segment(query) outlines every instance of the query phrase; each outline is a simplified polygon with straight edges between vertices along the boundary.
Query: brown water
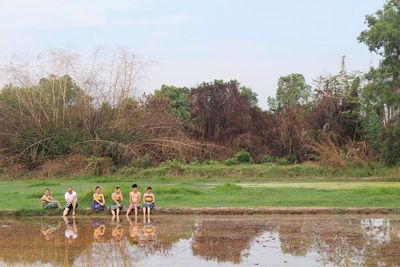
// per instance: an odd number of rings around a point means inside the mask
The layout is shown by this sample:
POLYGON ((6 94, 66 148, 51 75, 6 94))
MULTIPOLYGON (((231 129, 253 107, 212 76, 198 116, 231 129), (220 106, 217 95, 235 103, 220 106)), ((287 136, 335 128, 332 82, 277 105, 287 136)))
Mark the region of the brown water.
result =
POLYGON ((126 217, 121 217, 121 223, 111 222, 110 218, 96 219, 80 218, 66 222, 59 218, 39 218, 19 220, 11 219, 0 219, 0 265, 29 266, 195 266, 400 266, 400 217, 396 216, 301 216, 288 216, 162 216, 154 217, 150 225, 126 221, 126 217))

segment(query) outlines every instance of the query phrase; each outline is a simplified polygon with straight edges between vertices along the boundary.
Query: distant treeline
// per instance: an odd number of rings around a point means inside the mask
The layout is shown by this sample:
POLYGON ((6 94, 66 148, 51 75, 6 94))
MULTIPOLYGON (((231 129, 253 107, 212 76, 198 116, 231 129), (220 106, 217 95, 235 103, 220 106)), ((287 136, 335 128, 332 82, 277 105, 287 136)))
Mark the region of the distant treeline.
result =
MULTIPOLYGON (((32 169, 46 160, 62 155, 80 154, 108 158, 117 166, 128 165, 145 158, 152 164, 174 159, 203 161, 214 159, 221 160, 230 158, 239 151, 248 151, 254 161, 278 158, 285 158, 290 162, 301 162, 307 160, 316 160, 335 166, 345 166, 349 164, 367 164, 371 161, 381 159, 388 164, 395 165, 400 162, 400 2, 393 0, 388 2, 377 13, 366 17, 367 29, 360 34, 359 41, 367 45, 371 51, 381 56, 380 65, 367 73, 347 72, 344 66, 338 74, 318 77, 312 85, 307 84, 303 75, 296 73, 281 77, 278 82, 276 96, 268 99, 269 110, 263 111, 258 106, 257 93, 235 80, 204 82, 193 88, 164 85, 151 95, 138 98, 129 93, 135 78, 135 63, 126 54, 117 56, 119 64, 113 63, 114 69, 102 69, 102 80, 97 72, 93 72, 83 80, 72 74, 80 71, 68 64, 69 71, 56 71, 34 83, 11 82, 0 91, 0 156, 3 163, 22 162, 32 169), (110 71, 108 82, 103 79, 105 71, 110 71)), ((23 73, 14 71, 14 77, 23 73)))

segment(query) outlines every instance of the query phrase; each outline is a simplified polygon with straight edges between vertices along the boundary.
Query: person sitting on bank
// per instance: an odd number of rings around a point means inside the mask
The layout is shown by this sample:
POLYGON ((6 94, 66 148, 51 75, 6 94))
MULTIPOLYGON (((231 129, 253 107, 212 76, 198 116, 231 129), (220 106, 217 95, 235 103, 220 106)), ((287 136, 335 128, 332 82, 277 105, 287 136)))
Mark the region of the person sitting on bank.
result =
POLYGON ((121 211, 123 206, 122 205, 123 196, 121 192, 121 190, 119 186, 118 185, 115 189, 114 193, 112 193, 111 197, 112 201, 111 206, 111 212, 113 216, 113 220, 117 215, 117 221, 119 220, 119 216, 120 212, 121 211))
POLYGON ((129 208, 126 213, 127 218, 132 209, 133 211, 134 209, 135 219, 136 221, 137 219, 138 209, 140 208, 141 198, 141 194, 138 190, 138 188, 137 184, 133 184, 132 186, 132 190, 130 193, 130 204, 129 208))
POLYGON ((106 209, 105 203, 105 199, 100 186, 96 186, 95 191, 95 192, 93 195, 93 199, 92 210, 95 212, 99 212, 106 209))
POLYGON ((152 187, 150 186, 148 186, 146 191, 143 196, 143 203, 144 201, 143 210, 143 218, 145 222, 146 220, 146 212, 148 217, 148 222, 150 222, 150 211, 154 209, 155 207, 155 197, 153 193, 152 192, 152 187))
POLYGON ((44 194, 41 198, 41 200, 42 208, 49 209, 56 208, 60 208, 60 202, 56 200, 52 197, 51 191, 49 189, 45 189, 44 194))
POLYGON ((64 217, 66 217, 71 209, 72 209, 72 216, 75 216, 76 214, 76 210, 78 206, 78 202, 77 193, 74 191, 73 190, 72 186, 68 187, 67 191, 65 194, 65 199, 66 203, 65 208, 63 214, 64 217))

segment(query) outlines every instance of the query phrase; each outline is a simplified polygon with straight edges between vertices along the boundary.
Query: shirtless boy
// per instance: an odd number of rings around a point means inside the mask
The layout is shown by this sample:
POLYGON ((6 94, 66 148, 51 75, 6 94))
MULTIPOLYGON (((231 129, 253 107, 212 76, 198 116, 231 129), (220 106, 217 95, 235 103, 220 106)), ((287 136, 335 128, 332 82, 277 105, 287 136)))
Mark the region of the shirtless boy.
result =
POLYGON ((135 213, 135 220, 137 217, 139 207, 140 209, 141 198, 141 194, 138 190, 138 188, 137 184, 133 184, 132 186, 132 190, 130 193, 130 198, 129 196, 130 201, 130 205, 129 208, 126 213, 126 216, 130 216, 129 215, 132 210, 133 209, 135 213))

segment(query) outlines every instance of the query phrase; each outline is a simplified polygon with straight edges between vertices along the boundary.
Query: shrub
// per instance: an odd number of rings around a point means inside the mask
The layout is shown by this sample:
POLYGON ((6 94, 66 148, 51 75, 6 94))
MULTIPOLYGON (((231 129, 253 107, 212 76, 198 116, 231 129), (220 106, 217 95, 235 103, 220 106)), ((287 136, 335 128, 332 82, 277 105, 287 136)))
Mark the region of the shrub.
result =
POLYGON ((250 153, 249 153, 245 151, 240 151, 236 153, 234 157, 237 161, 239 163, 249 163, 253 161, 252 157, 251 157, 250 153))
POLYGON ((105 175, 106 174, 110 174, 112 171, 113 162, 112 162, 111 158, 105 157, 97 157, 93 156, 87 159, 89 164, 88 165, 87 167, 92 169, 94 175, 99 176, 105 175))
POLYGON ((393 122, 388 128, 385 134, 385 140, 383 145, 383 149, 384 159, 386 163, 392 166, 396 166, 396 165, 400 164, 400 137, 399 139, 400 133, 400 123, 393 122))
POLYGON ((178 176, 184 173, 185 170, 183 166, 185 163, 179 160, 177 160, 173 159, 175 160, 170 160, 165 162, 163 165, 164 165, 169 169, 170 175, 177 176, 178 176))
POLYGON ((276 158, 272 156, 268 155, 262 155, 261 158, 261 162, 264 163, 272 163, 276 162, 276 158))
POLYGON ((197 166, 201 164, 200 163, 198 159, 196 158, 192 158, 190 162, 188 163, 193 166, 197 166))
POLYGON ((237 159, 235 158, 230 158, 232 159, 228 159, 224 161, 224 164, 228 166, 237 165, 238 163, 237 159))
POLYGON ((134 166, 138 168, 146 169, 152 166, 152 163, 150 158, 147 154, 142 157, 136 159, 133 163, 134 166))
POLYGON ((288 159, 283 157, 284 158, 276 158, 276 163, 279 165, 287 165, 289 164, 289 160, 288 159))

